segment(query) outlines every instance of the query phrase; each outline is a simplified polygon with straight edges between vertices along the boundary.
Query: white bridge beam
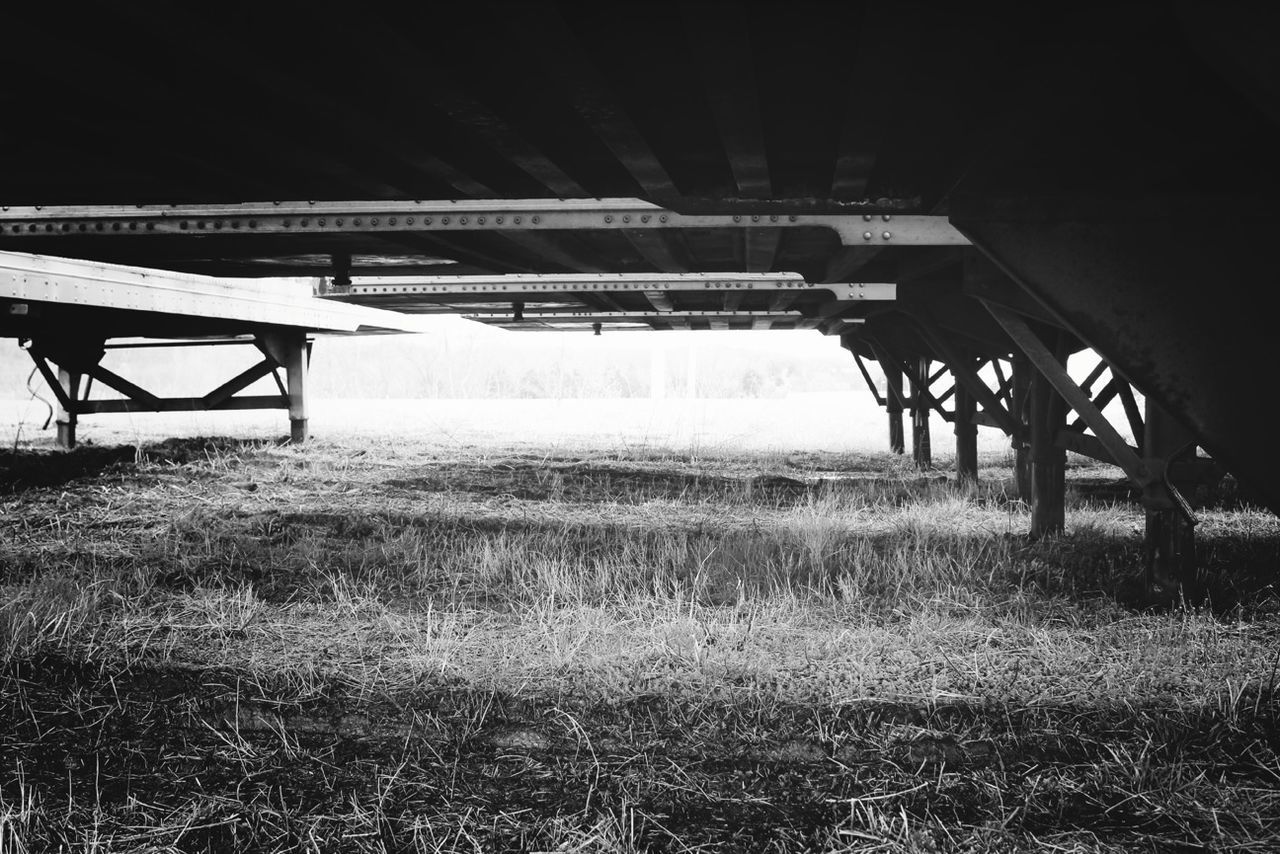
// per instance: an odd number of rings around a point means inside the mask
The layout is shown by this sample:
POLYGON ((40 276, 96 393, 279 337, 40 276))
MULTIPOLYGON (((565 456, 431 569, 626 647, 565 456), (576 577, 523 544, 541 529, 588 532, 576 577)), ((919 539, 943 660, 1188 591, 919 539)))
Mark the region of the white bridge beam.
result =
MULTIPOLYGON (((332 332, 354 333, 363 330, 402 331, 417 332, 424 328, 419 318, 388 310, 339 303, 313 296, 313 279, 247 279, 215 277, 15 252, 0 252, 0 300, 6 301, 8 315, 20 317, 35 303, 103 308, 332 332)), ((103 328, 104 336, 111 337, 111 329, 103 328)))
POLYGON ((83 234, 111 235, 310 234, 350 233, 581 230, 641 230, 699 228, 789 228, 822 227, 835 231, 844 245, 907 246, 969 245, 970 241, 943 216, 883 212, 826 213, 712 213, 682 214, 639 199, 610 198, 602 199, 556 199, 428 201, 293 201, 195 205, 106 205, 15 207, 0 208, 0 236, 54 237, 83 234))

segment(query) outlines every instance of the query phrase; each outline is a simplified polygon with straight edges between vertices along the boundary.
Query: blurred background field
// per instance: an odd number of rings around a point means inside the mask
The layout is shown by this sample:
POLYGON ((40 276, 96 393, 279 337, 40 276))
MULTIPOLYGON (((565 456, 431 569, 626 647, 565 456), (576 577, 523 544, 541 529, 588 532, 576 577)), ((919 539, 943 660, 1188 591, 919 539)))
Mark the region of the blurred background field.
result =
MULTIPOLYGON (((488 442, 667 448, 685 453, 701 449, 871 451, 887 447, 887 423, 847 350, 815 331, 619 333, 508 333, 455 317, 432 318, 430 334, 318 338, 312 352, 312 435, 331 438, 413 435, 463 443, 488 442)), ((109 350, 104 365, 159 395, 185 396, 204 393, 259 360, 253 346, 109 350)), ((97 415, 83 419, 81 442, 116 445, 170 437, 225 435, 247 438, 277 438, 288 431, 287 418, 279 411, 97 415)), ((40 446, 52 443, 51 397, 23 351, 12 342, 0 349, 0 429, 7 444, 40 446)), ((935 415, 931 422, 935 457, 950 456, 952 427, 935 415)), ((979 429, 980 451, 1007 449, 1007 440, 995 430, 979 429)), ((1087 373, 1092 360, 1077 356, 1072 373, 1087 373)), ((270 393, 275 386, 265 378, 247 393, 270 393)), ((111 390, 98 388, 94 396, 117 397, 111 390)), ((1125 423, 1120 412, 1110 413, 1118 426, 1125 423)), ((874 379, 883 381, 874 363, 869 364, 874 379)))

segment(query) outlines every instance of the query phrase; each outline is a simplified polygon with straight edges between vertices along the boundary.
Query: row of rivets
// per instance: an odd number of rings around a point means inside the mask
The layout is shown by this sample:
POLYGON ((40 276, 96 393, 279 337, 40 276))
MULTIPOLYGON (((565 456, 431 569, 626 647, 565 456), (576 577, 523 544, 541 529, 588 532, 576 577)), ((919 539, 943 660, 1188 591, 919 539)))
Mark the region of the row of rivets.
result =
MULTIPOLYGON (((871 231, 865 231, 862 236, 864 240, 868 241, 872 240, 874 236, 871 231)), ((881 236, 885 240, 890 240, 892 236, 891 232, 888 231, 884 231, 881 236)))
MULTIPOLYGON (((222 229, 228 222, 232 229, 239 229, 243 225, 241 220, 211 220, 211 228, 222 229)), ((178 227, 183 230, 190 230, 193 221, 181 220, 178 227)), ((364 218, 354 217, 351 221, 353 226, 359 228, 364 226, 364 218)), ((299 227, 309 227, 312 221, 309 217, 297 220, 299 227)), ((460 216, 456 219, 459 225, 468 225, 472 220, 467 216, 460 216)), ((382 221, 377 217, 372 217, 368 220, 370 227, 378 227, 382 221)), ((36 223, 25 224, 27 232, 36 232, 40 227, 36 223)), ((93 230, 102 231, 106 227, 103 221, 92 223, 93 230)), ((294 219, 285 219, 281 222, 284 228, 294 228, 294 219)), ((493 218, 495 224, 504 225, 507 219, 501 214, 493 218)), ((602 221, 611 225, 615 220, 615 215, 605 214, 602 221)), ((390 227, 399 225, 398 217, 389 217, 386 222, 390 227)), ((341 227, 347 223, 343 217, 333 219, 334 226, 341 227)), ((511 218, 512 225, 521 225, 524 219, 518 215, 511 218)), ((316 218, 316 226, 325 227, 329 221, 325 218, 316 218)), ((195 229, 207 228, 206 221, 199 220, 194 222, 195 229)), ((12 233, 19 233, 24 225, 20 223, 10 226, 12 233)), ((488 219, 484 216, 477 216, 474 221, 479 225, 485 225, 488 219)), ((427 216, 422 218, 423 226, 433 225, 433 217, 427 216)), ((645 214, 639 217, 639 221, 646 224, 651 222, 651 215, 645 214)), ((413 226, 417 220, 411 216, 404 219, 405 226, 413 226)), ((450 216, 442 216, 439 221, 444 226, 452 223, 450 216)), ((538 215, 532 215, 529 219, 532 224, 539 224, 542 218, 538 215)), ((658 216, 658 221, 664 224, 669 222, 669 215, 663 214, 658 216)), ((632 221, 632 215, 621 215, 621 221, 629 225, 632 221)), ((751 223, 758 223, 763 219, 762 215, 750 215, 751 223)), ((779 215, 768 215, 769 223, 777 223, 781 219, 779 215)), ((260 223, 256 220, 247 220, 248 228, 257 228, 260 223)), ((137 222, 129 222, 127 226, 129 231, 137 231, 137 222)), ((120 223, 114 221, 111 225, 114 232, 122 229, 120 223)), ((60 226, 62 231, 70 231, 71 224, 63 222, 60 226)), ((745 218, 741 215, 733 215, 733 222, 741 223, 745 218)), ((155 231, 155 223, 149 222, 145 224, 146 230, 155 231)), ((55 231, 54 224, 45 224, 45 232, 55 231)), ((799 221, 797 215, 791 215, 786 218, 791 222, 799 221)), ((85 231, 89 226, 85 224, 77 224, 78 230, 85 231)), ((864 232, 864 239, 872 240, 872 232, 864 232)), ((883 215, 883 221, 890 221, 890 215, 883 215)), ((889 240, 889 232, 884 232, 884 238, 889 240)), ((872 216, 864 216, 864 220, 871 221, 872 216)))
MULTIPOLYGON (((522 287, 498 285, 462 285, 450 286, 442 285, 420 286, 355 286, 354 290, 358 293, 440 292, 471 291, 505 291, 514 289, 519 290, 564 291, 573 290, 574 282, 547 284, 530 283, 522 287)), ((666 283, 606 283, 602 289, 623 290, 651 289, 664 286, 666 283)), ((704 283, 704 289, 747 288, 754 289, 755 282, 742 282, 704 283)), ((769 283, 779 288, 815 288, 814 283, 806 282, 777 281, 769 283)))

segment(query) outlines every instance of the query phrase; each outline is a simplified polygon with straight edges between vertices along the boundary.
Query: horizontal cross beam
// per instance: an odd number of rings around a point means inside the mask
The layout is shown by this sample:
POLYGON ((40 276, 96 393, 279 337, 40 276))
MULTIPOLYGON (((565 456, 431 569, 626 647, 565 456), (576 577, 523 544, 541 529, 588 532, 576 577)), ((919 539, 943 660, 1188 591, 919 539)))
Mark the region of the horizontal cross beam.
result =
POLYGON ((494 324, 513 324, 522 322, 593 323, 693 321, 717 322, 766 320, 772 322, 791 322, 799 324, 812 324, 816 321, 797 312, 733 311, 713 311, 632 312, 622 311, 590 312, 559 310, 553 311, 524 312, 518 318, 512 313, 467 313, 462 316, 467 319, 494 324))
POLYGON ((652 292, 737 292, 755 290, 774 292, 827 291, 840 302, 889 301, 896 299, 897 284, 884 282, 813 283, 794 273, 686 273, 682 274, 518 274, 450 276, 375 276, 353 277, 350 286, 332 290, 327 296, 339 300, 345 297, 428 295, 450 296, 484 294, 524 295, 543 293, 593 293, 617 291, 652 292))
POLYGON ((573 230, 630 230, 698 228, 771 228, 822 227, 834 230, 844 245, 969 245, 970 241, 953 227, 945 216, 890 213, 712 213, 682 214, 639 199, 612 198, 608 199, 555 199, 424 201, 292 201, 197 205, 107 205, 10 207, 0 208, 0 236, 49 237, 84 234, 120 235, 336 233, 573 230))
POLYGON ((285 395, 253 395, 228 398, 209 406, 203 397, 176 398, 159 398, 152 402, 139 401, 130 399, 111 399, 78 401, 75 411, 79 415, 136 412, 169 412, 280 409, 289 409, 289 398, 285 395))

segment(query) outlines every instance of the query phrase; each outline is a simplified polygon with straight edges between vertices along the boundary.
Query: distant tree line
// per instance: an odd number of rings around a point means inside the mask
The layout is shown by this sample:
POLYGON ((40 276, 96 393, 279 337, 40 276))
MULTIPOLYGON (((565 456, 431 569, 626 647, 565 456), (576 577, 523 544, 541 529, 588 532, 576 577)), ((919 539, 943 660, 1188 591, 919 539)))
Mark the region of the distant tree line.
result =
MULTIPOLYGON (((649 333, 625 333, 628 343, 603 351, 578 343, 586 334, 557 349, 547 333, 510 334, 481 339, 452 339, 441 336, 372 336, 357 338, 318 338, 312 358, 312 393, 327 398, 643 398, 651 395, 655 369, 662 373, 659 385, 667 397, 687 396, 691 370, 695 396, 722 398, 777 398, 792 393, 864 389, 852 360, 831 340, 830 353, 816 359, 808 347, 794 356, 715 340, 720 333, 707 333, 692 359, 677 346, 655 361, 649 333)), ((192 395, 206 392, 262 358, 253 346, 110 350, 103 364, 149 390, 160 395, 192 395)), ((27 381, 34 364, 12 339, 0 339, 0 396, 11 400, 29 397, 27 381)), ((31 388, 48 398, 39 374, 29 378, 31 388)), ((260 391, 275 387, 268 377, 257 386, 260 391)))

